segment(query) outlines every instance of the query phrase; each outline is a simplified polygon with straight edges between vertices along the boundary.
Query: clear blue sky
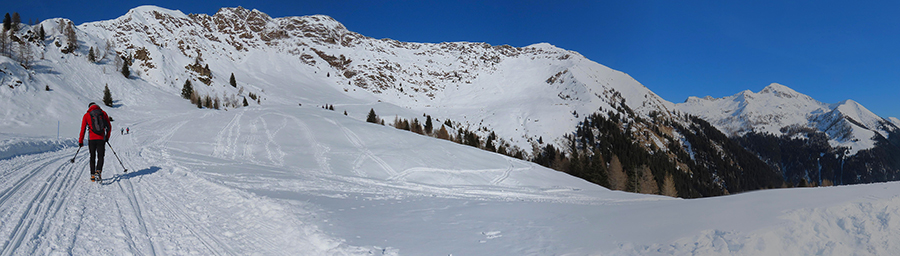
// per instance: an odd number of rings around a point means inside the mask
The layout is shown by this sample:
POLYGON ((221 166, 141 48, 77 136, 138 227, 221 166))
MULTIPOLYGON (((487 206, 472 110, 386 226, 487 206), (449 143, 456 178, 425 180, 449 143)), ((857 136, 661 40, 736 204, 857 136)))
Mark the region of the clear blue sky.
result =
POLYGON ((594 61, 627 73, 667 100, 680 103, 689 96, 728 96, 746 89, 758 91, 772 82, 781 83, 829 104, 848 99, 856 100, 880 116, 900 117, 900 17, 900 1, 692 1, 339 1, 324 0, 264 1, 146 1, 133 3, 129 1, 62 1, 28 0, 0 4, 0 12, 20 12, 23 20, 66 17, 78 24, 91 21, 115 19, 138 5, 148 4, 189 13, 213 14, 221 7, 241 6, 262 11, 273 17, 325 14, 334 17, 350 30, 371 37, 413 42, 467 41, 520 47, 542 42, 578 52, 594 61))

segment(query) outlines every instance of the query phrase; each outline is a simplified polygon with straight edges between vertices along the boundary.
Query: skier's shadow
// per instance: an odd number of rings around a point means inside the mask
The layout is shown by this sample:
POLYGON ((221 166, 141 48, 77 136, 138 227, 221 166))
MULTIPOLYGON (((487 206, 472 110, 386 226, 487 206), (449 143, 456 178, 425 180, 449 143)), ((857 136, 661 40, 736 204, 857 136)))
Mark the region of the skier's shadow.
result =
POLYGON ((129 179, 142 176, 145 175, 152 174, 160 170, 161 170, 161 168, 156 166, 152 166, 138 171, 121 174, 117 174, 113 177, 107 181, 102 182, 105 184, 111 184, 119 181, 123 179, 129 179))

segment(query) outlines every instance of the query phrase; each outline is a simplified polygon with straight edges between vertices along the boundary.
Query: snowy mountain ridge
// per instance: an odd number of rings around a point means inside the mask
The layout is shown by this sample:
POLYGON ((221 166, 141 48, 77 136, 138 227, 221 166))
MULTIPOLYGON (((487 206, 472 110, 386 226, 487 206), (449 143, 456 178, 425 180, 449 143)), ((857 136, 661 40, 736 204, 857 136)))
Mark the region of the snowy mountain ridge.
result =
MULTIPOLYGON (((260 94, 264 87, 269 93, 263 94, 268 102, 285 103, 340 104, 344 102, 320 102, 310 97, 297 97, 296 88, 244 76, 242 71, 260 67, 274 69, 291 66, 302 72, 317 75, 315 79, 353 97, 389 103, 406 108, 410 113, 378 113, 388 118, 393 115, 411 119, 424 113, 442 120, 449 119, 469 130, 492 130, 515 146, 529 152, 533 142, 540 138, 553 142, 570 131, 580 119, 577 113, 591 113, 601 109, 614 109, 622 101, 643 116, 651 112, 667 113, 675 105, 664 100, 629 76, 589 60, 579 54, 544 43, 524 47, 494 46, 483 43, 456 42, 435 44, 401 42, 389 39, 373 39, 348 30, 342 24, 325 15, 273 18, 259 11, 240 8, 222 8, 214 15, 188 14, 151 6, 141 6, 116 19, 83 24, 78 28, 86 33, 114 40, 116 51, 128 54, 143 52, 133 63, 141 78, 159 86, 180 87, 185 79, 205 79, 216 85, 228 84, 229 73, 233 73, 247 90, 260 94), (213 70, 210 78, 182 68, 198 60, 213 70), (357 90, 371 92, 367 95, 353 94, 357 90), (560 116, 559 113, 576 113, 569 116, 560 116)), ((238 95, 237 88, 212 86, 199 89, 204 93, 212 95, 238 95)))
POLYGON ((683 103, 676 104, 676 109, 705 119, 730 136, 741 136, 750 132, 768 133, 778 136, 796 133, 797 128, 811 128, 826 133, 832 147, 848 147, 851 155, 859 151, 874 147, 878 139, 887 139, 891 133, 900 131, 897 124, 889 119, 882 118, 868 110, 856 101, 848 100, 832 104, 823 103, 783 85, 773 83, 756 93, 746 90, 737 94, 721 98, 713 98, 708 96, 704 98, 690 97, 683 103))

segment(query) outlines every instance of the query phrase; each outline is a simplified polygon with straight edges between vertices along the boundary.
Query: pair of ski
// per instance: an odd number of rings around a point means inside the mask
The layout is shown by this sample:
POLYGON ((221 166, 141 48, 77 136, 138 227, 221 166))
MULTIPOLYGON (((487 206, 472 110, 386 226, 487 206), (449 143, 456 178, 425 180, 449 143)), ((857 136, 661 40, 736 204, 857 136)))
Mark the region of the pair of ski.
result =
MULTIPOLYGON (((128 173, 128 170, 124 165, 113 148, 112 149, 111 143, 110 145, 108 141, 106 142, 110 149, 114 154, 124 171, 124 173, 128 173)), ((101 173, 96 173, 96 174, 92 172, 91 177, 91 181, 94 182, 101 182, 102 178, 101 173)), ((75 157, 77 157, 78 152, 80 152, 81 147, 79 147, 76 151, 75 155, 70 161, 70 163, 74 163, 75 159, 75 157)))

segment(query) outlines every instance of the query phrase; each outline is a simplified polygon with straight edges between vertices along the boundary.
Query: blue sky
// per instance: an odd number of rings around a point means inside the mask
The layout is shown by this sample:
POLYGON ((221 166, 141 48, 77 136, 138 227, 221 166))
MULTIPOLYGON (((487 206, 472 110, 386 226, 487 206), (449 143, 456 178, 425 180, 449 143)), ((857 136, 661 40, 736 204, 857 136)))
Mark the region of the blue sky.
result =
POLYGON ((596 62, 627 73, 667 100, 678 103, 690 96, 728 96, 746 89, 758 91, 774 81, 829 104, 848 99, 856 100, 880 116, 900 117, 900 17, 900 2, 892 1, 690 1, 327 1, 232 1, 96 1, 86 4, 81 1, 59 1, 29 0, 0 4, 3 12, 19 12, 23 20, 65 17, 77 23, 117 18, 138 5, 151 4, 188 13, 214 14, 220 7, 242 6, 249 9, 257 9, 274 17, 322 14, 332 16, 352 31, 371 37, 413 42, 467 41, 520 47, 546 41, 564 49, 576 51, 596 62))

